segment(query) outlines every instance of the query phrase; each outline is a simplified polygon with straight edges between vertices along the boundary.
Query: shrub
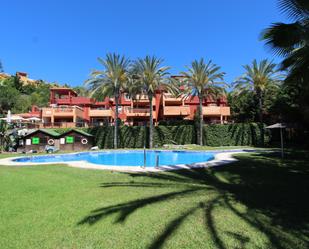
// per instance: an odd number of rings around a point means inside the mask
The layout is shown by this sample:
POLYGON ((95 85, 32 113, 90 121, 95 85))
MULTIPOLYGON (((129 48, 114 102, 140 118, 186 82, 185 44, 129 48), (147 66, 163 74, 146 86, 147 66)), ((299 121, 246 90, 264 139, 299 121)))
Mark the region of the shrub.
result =
MULTIPOLYGON (((257 146, 261 145, 261 133, 260 133, 262 126, 256 123, 241 123, 239 124, 217 125, 206 125, 204 128, 204 135, 203 137, 204 145, 211 146, 234 146, 238 145, 247 146, 257 146)), ((197 144, 197 137, 195 125, 185 125, 171 126, 159 125, 154 128, 154 147, 160 147, 164 144, 197 144)), ((119 129, 119 148, 142 148, 148 145, 148 137, 149 131, 147 127, 141 126, 121 126, 119 129)), ((110 126, 105 126, 101 127, 89 128, 87 131, 95 136, 94 143, 101 148, 113 148, 113 140, 114 128, 110 126)), ((264 139, 266 144, 269 142, 270 138, 269 134, 266 130, 264 139)))
POLYGON ((196 121, 192 120, 161 120, 163 121, 159 121, 159 125, 172 126, 187 125, 194 125, 194 122, 196 121))
MULTIPOLYGON (((255 123, 236 123, 238 124, 218 125, 208 125, 204 127, 204 132, 203 141, 204 145, 211 146, 239 146, 237 145, 246 146, 260 146, 262 142, 261 141, 261 129, 264 129, 264 125, 262 125, 255 123)), ((265 130, 264 139, 266 145, 270 140, 270 133, 265 130)))

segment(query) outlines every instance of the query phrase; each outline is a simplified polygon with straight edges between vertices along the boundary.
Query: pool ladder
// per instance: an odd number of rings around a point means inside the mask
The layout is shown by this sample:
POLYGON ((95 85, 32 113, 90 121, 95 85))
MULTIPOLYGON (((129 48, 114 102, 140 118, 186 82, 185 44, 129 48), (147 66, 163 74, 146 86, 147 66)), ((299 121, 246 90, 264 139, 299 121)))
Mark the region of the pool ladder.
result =
MULTIPOLYGON (((146 168, 146 149, 144 145, 144 163, 142 167, 142 168, 146 168)), ((156 163, 155 168, 158 169, 159 167, 159 156, 160 155, 156 154, 156 163)))

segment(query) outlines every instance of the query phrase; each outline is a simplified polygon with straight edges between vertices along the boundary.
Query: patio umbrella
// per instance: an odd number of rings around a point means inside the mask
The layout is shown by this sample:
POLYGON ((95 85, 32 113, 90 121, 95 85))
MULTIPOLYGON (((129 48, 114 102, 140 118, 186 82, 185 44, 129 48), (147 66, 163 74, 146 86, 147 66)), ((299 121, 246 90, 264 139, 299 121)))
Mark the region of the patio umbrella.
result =
POLYGON ((266 127, 266 129, 280 129, 280 133, 281 147, 281 157, 284 158, 284 150, 283 135, 283 129, 287 128, 286 127, 286 125, 281 123, 277 123, 266 127))
POLYGON ((32 118, 28 118, 27 120, 36 122, 37 121, 41 121, 41 119, 36 117, 30 117, 32 118))
POLYGON ((9 123, 10 125, 11 121, 11 111, 9 110, 7 114, 7 121, 6 119, 7 123, 9 123))
POLYGON ((26 120, 22 117, 17 115, 13 115, 12 117, 11 115, 11 121, 19 121, 26 120))
POLYGON ((16 115, 11 116, 7 115, 9 116, 5 118, 1 118, 1 120, 4 120, 9 123, 12 121, 20 121, 25 120, 25 119, 21 117, 16 115))

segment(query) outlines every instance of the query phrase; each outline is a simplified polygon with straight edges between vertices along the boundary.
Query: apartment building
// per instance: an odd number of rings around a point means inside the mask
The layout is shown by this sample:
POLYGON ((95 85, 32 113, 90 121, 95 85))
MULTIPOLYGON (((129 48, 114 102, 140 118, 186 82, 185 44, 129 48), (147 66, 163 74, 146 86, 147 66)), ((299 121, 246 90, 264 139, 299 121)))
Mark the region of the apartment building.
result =
MULTIPOLYGON (((70 128, 82 126, 102 125, 106 123, 114 123, 115 119, 115 100, 112 98, 105 98, 102 102, 95 99, 78 95, 74 90, 66 87, 54 87, 50 89, 49 107, 39 108, 34 105, 29 113, 17 114, 26 119, 36 118, 41 120, 40 127, 65 127, 70 128)), ((177 98, 162 90, 157 90, 151 104, 150 103, 147 95, 139 95, 132 98, 126 93, 121 93, 118 110, 119 117, 122 122, 127 125, 144 125, 148 123, 150 114, 149 110, 151 105, 153 112, 153 120, 155 124, 163 120, 193 120, 198 110, 199 102, 198 97, 191 97, 185 98, 181 96, 177 98)), ((203 100, 203 115, 205 123, 219 123, 223 124, 228 122, 230 115, 230 108, 225 97, 214 99, 209 97, 203 100)), ((16 76, 25 84, 36 84, 36 80, 29 79, 28 74, 23 72, 16 72, 16 76)), ((12 77, 8 74, 0 73, 0 80, 12 77)), ((182 76, 171 76, 181 82, 182 76)))
MULTIPOLYGON (((112 98, 105 98, 104 101, 98 101, 92 98, 80 96, 72 89, 63 87, 50 88, 50 106, 41 109, 42 126, 47 127, 68 127, 68 128, 88 125, 102 125, 105 123, 113 123, 115 120, 115 100, 112 98)), ((158 90, 155 95, 151 104, 153 111, 153 120, 155 124, 162 120, 193 120, 199 105, 199 101, 197 97, 191 97, 187 98, 181 97, 177 98, 166 92, 158 90)), ((118 110, 120 120, 127 125, 145 125, 149 120, 150 113, 149 111, 150 103, 147 95, 139 95, 132 99, 127 93, 122 93, 120 98, 118 110)), ((228 122, 230 115, 230 110, 226 98, 222 97, 217 99, 210 98, 206 98, 203 103, 203 115, 206 123, 224 123, 228 122)))

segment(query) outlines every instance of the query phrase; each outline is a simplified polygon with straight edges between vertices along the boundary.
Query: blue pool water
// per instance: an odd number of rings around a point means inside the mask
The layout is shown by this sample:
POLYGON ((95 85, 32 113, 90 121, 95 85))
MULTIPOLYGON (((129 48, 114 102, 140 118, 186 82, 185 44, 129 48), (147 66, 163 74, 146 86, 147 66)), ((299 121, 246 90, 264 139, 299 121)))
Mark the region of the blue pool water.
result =
MULTIPOLYGON (((93 152, 86 152, 74 154, 55 155, 41 156, 35 156, 19 158, 14 160, 18 162, 41 163, 49 163, 75 161, 85 161, 96 164, 114 166, 144 166, 144 151, 140 150, 134 150, 132 151, 115 151, 93 152)), ((146 167, 152 167, 156 166, 156 159, 158 156, 159 162, 159 166, 196 163, 205 162, 214 159, 214 154, 209 152, 179 151, 146 151, 146 167)))

